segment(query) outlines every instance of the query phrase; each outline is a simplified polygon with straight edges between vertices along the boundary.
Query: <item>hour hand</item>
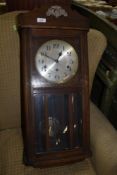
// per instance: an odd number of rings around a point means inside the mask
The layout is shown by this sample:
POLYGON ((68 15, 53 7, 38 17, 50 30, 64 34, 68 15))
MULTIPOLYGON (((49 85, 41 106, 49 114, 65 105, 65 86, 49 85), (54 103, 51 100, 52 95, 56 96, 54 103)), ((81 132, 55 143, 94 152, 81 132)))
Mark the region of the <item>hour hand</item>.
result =
POLYGON ((59 59, 62 55, 62 51, 58 53, 57 63, 59 60, 59 59))
POLYGON ((58 53, 58 58, 62 56, 62 51, 58 53))

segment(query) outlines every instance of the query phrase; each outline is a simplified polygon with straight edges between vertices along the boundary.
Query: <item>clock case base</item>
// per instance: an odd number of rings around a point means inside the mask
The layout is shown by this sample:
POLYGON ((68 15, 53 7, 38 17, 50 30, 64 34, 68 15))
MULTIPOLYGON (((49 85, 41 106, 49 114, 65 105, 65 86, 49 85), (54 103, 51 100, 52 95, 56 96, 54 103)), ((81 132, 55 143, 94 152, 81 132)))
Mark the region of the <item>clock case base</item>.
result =
MULTIPOLYGON (((83 160, 90 155, 89 128, 89 105, 88 74, 88 69, 87 46, 87 33, 89 29, 89 21, 73 10, 69 7, 65 6, 62 7, 68 12, 68 18, 62 16, 56 19, 54 16, 45 17, 45 13, 50 6, 50 4, 46 7, 34 10, 28 13, 18 15, 18 22, 20 38, 21 54, 21 95, 22 117, 22 126, 24 145, 24 161, 26 165, 31 165, 35 167, 45 167, 63 165, 83 160), (35 113, 34 96, 40 94, 47 94, 54 94, 69 94, 70 97, 73 93, 77 94, 81 94, 82 122, 82 144, 79 146, 73 147, 66 150, 64 149, 57 151, 53 150, 49 151, 41 152, 40 153, 36 151, 36 136, 35 113), (34 65, 34 55, 37 49, 42 43, 51 39, 62 39, 68 42, 73 45, 78 52, 79 58, 79 69, 77 73, 72 80, 64 84, 57 85, 49 83, 40 76, 37 72, 34 65), (47 19, 47 23, 37 23, 36 19, 40 16, 47 19), (36 80, 36 85, 35 88, 32 84, 33 80, 36 80)), ((69 108, 71 108, 70 105, 71 101, 69 104, 69 108)), ((72 113, 72 108, 70 116, 72 113)), ((69 133, 71 136, 71 131, 69 133)), ((48 132, 47 135, 48 138, 48 132)))
POLYGON ((76 162, 82 161, 86 158, 91 156, 91 152, 90 151, 86 152, 83 149, 82 151, 78 149, 74 150, 68 151, 65 152, 65 151, 57 153, 52 153, 39 155, 34 158, 34 160, 31 159, 31 161, 26 155, 24 151, 24 156, 23 158, 25 165, 30 166, 34 165, 33 166, 33 167, 38 168, 38 167, 40 168, 44 168, 57 166, 61 166, 69 164, 72 164, 76 162))

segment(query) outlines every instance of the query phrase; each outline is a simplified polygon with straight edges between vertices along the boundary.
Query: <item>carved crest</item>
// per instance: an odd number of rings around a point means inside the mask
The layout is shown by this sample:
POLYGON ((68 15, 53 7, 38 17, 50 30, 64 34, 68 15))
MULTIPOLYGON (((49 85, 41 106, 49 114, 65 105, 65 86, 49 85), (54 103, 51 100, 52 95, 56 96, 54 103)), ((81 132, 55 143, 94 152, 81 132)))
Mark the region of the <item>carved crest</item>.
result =
POLYGON ((63 16, 67 17, 68 15, 66 11, 65 12, 65 8, 64 10, 61 6, 55 5, 56 6, 51 6, 48 10, 46 14, 48 16, 55 16, 57 18, 61 16, 63 16))

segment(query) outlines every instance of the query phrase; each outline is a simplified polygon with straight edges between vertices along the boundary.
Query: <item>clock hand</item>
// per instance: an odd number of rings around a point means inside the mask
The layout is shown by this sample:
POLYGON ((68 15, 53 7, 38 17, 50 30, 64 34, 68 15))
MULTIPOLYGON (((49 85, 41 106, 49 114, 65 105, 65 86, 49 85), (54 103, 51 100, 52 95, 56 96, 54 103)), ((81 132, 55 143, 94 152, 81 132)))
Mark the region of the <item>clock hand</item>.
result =
POLYGON ((62 50, 60 53, 59 51, 59 54, 57 55, 59 55, 58 59, 62 54, 62 50))
POLYGON ((45 56, 50 59, 54 61, 55 62, 59 62, 57 60, 45 54, 44 56, 45 56))
POLYGON ((57 63, 58 61, 59 63, 59 58, 62 56, 62 51, 58 53, 57 63))
POLYGON ((57 63, 59 62, 59 58, 60 58, 62 54, 62 50, 60 53, 59 51, 58 58, 56 59, 54 58, 49 56, 46 54, 43 55, 50 59, 57 63))

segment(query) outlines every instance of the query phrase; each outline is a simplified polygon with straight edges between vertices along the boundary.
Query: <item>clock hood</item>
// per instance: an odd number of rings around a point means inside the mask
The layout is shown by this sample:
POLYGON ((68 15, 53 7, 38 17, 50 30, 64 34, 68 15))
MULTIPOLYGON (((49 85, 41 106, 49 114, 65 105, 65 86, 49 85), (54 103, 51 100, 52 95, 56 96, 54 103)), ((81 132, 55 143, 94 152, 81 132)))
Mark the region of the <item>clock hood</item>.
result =
POLYGON ((29 28, 46 28, 69 29, 71 28, 74 29, 88 30, 89 28, 89 22, 88 18, 85 17, 78 13, 74 8, 67 5, 55 4, 49 4, 49 5, 38 8, 28 12, 23 13, 18 16, 18 27, 29 28))

